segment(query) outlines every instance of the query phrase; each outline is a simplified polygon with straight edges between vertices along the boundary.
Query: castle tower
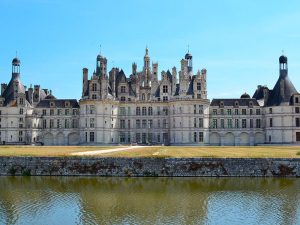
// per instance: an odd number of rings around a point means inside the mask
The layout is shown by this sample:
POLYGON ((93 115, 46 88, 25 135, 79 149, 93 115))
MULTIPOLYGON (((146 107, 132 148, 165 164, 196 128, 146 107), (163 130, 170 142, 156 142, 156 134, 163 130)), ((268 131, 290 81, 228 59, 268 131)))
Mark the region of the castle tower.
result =
POLYGON ((188 50, 188 52, 185 56, 185 58, 187 61, 187 69, 188 73, 192 73, 193 69, 192 60, 192 56, 189 52, 188 50))
POLYGON ((148 48, 146 47, 145 51, 144 62, 144 66, 143 70, 144 74, 144 80, 141 82, 144 83, 144 86, 149 86, 149 84, 151 80, 150 62, 150 56, 148 54, 148 48))
POLYGON ((288 60, 286 56, 282 55, 279 58, 279 73, 281 78, 285 78, 288 74, 288 60))
POLYGON ((98 55, 96 61, 96 75, 99 76, 106 76, 107 72, 107 59, 101 55, 98 55))
POLYGON ((13 59, 12 62, 12 76, 14 77, 19 76, 20 72, 20 63, 21 63, 19 59, 17 57, 13 59))

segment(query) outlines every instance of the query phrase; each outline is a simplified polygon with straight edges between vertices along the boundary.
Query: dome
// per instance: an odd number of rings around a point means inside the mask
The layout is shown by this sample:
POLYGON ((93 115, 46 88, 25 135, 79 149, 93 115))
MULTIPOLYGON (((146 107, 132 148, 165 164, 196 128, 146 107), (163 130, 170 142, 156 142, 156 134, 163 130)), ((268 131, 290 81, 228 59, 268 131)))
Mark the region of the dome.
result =
POLYGON ((18 59, 17 57, 12 60, 12 64, 17 65, 21 64, 20 63, 19 57, 18 59))
POLYGON ((240 98, 245 98, 243 99, 247 98, 250 98, 250 95, 245 92, 246 93, 242 94, 240 98))
POLYGON ((282 54, 279 58, 279 63, 287 63, 287 57, 283 55, 282 54))
POLYGON ((192 59, 192 55, 188 52, 185 56, 185 59, 192 59))

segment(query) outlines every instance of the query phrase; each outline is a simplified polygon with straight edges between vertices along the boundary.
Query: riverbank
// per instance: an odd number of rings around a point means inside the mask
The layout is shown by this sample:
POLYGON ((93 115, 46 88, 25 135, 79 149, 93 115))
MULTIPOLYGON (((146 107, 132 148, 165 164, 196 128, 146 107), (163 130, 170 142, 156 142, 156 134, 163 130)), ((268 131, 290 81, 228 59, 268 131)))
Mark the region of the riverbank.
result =
POLYGON ((136 177, 145 176, 154 177, 158 176, 165 177, 183 177, 181 176, 209 177, 279 177, 283 176, 288 177, 300 177, 300 158, 158 158, 160 157, 152 158, 117 158, 103 157, 99 158, 93 157, 0 157, 0 175, 3 176, 105 176, 136 177))

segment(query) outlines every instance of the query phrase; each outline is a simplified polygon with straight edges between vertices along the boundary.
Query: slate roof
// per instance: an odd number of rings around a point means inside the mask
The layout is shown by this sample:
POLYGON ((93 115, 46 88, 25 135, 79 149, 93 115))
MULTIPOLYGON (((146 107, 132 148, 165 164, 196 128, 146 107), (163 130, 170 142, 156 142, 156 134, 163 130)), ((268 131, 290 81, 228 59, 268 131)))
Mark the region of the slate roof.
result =
POLYGON ((255 98, 237 98, 235 99, 213 99, 211 102, 210 106, 220 106, 220 103, 223 102, 224 104, 224 106, 235 106, 235 102, 238 102, 239 106, 249 106, 250 102, 254 103, 253 104, 253 106, 260 106, 255 98))
POLYGON ((79 105, 77 100, 75 99, 57 99, 53 100, 45 99, 39 102, 36 107, 39 108, 50 108, 50 102, 54 102, 55 104, 55 108, 79 108, 79 105), (70 107, 65 107, 65 102, 68 102, 66 101, 70 102, 70 107))
POLYGON ((14 101, 14 89, 13 85, 16 80, 18 83, 18 93, 24 93, 25 95, 25 88, 20 79, 20 74, 13 74, 11 79, 5 90, 1 96, 5 98, 4 105, 5 105, 9 104, 13 99, 14 101))
POLYGON ((285 76, 280 76, 275 85, 273 89, 269 91, 269 95, 268 100, 266 104, 266 106, 274 106, 285 105, 289 105, 291 96, 294 94, 298 93, 296 89, 292 83, 289 79, 287 75, 285 76))

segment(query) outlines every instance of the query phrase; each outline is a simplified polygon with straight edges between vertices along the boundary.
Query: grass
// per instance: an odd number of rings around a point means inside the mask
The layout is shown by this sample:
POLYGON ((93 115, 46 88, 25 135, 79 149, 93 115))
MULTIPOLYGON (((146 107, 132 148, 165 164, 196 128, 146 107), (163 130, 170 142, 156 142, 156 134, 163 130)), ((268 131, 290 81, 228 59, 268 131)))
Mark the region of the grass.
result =
MULTIPOLYGON (((266 146, 244 147, 213 147, 181 146, 152 146, 150 147, 144 147, 115 152, 105 153, 88 156, 91 157, 163 157, 173 157, 177 158, 181 157, 186 158, 190 157, 221 158, 300 158, 300 146, 266 146)), ((91 151, 113 149, 125 146, 0 146, 0 156, 34 156, 47 157, 62 156, 64 157, 69 156, 73 153, 91 151)))

